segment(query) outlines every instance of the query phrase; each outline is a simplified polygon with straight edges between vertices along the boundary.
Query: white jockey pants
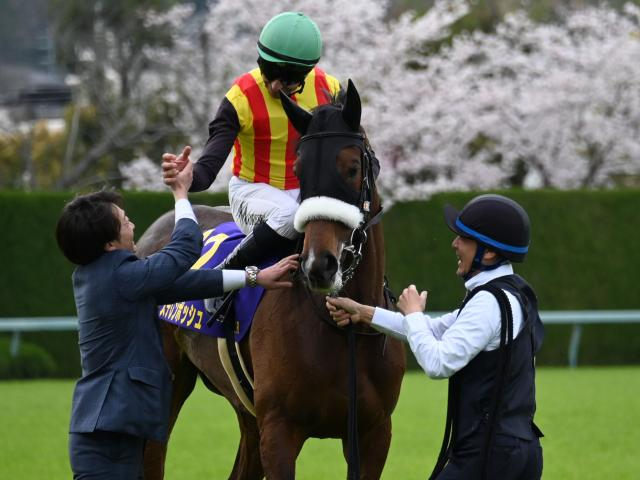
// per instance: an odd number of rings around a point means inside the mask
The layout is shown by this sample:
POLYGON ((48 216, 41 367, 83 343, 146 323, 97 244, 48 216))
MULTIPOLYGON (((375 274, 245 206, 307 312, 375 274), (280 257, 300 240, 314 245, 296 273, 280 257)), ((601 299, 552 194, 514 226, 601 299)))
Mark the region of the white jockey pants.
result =
POLYGON ((291 240, 296 239, 299 234, 293 227, 293 221, 298 205, 299 189, 281 190, 265 183, 256 183, 245 181, 233 175, 229 182, 229 188, 228 192, 231 211, 234 219, 243 233, 249 234, 258 223, 264 222, 280 235, 291 240))

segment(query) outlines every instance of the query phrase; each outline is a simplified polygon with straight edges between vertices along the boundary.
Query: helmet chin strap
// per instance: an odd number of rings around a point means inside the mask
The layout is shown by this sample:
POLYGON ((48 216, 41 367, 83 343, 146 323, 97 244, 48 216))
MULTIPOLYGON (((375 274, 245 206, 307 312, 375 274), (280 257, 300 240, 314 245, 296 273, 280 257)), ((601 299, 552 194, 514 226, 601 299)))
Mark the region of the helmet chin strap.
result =
POLYGON ((470 268, 468 272, 462 277, 465 282, 468 280, 476 273, 483 271, 488 271, 493 270, 504 264, 508 262, 508 259, 503 258, 491 265, 482 264, 482 259, 486 250, 485 246, 479 243, 478 243, 475 255, 470 268))

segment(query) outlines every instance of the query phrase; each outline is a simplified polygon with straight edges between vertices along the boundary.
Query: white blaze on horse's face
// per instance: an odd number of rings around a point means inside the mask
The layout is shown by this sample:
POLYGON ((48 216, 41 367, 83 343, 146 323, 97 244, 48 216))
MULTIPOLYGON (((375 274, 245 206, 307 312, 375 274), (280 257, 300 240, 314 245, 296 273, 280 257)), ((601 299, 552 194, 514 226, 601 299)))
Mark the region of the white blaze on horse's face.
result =
MULTIPOLYGON (((321 254, 317 255, 314 249, 310 248, 307 256, 304 257, 304 260, 301 264, 301 270, 303 273, 308 286, 313 290, 322 293, 328 294, 336 292, 340 290, 342 286, 342 276, 339 262, 337 263, 338 267, 337 271, 326 279, 323 280, 324 276, 319 276, 317 273, 317 266, 323 261, 319 259, 326 256, 326 254, 321 254), (319 283, 318 279, 322 280, 319 283)), ((332 263, 325 260, 323 265, 328 265, 332 263)))
POLYGON ((297 230, 305 233, 305 237, 301 261, 301 269, 305 276, 307 283, 311 289, 325 293, 338 291, 342 288, 343 274, 340 263, 340 259, 346 244, 349 240, 352 230, 362 222, 362 214, 357 207, 335 199, 326 197, 312 197, 302 203, 295 217, 294 224, 297 230))
MULTIPOLYGON (((322 293, 331 294, 340 291, 343 285, 343 276, 342 267, 339 261, 335 263, 326 259, 327 252, 323 252, 318 255, 311 245, 307 255, 302 263, 301 269, 305 276, 308 285, 314 290, 322 293), (337 269, 333 275, 326 278, 328 283, 322 282, 318 282, 318 276, 314 269, 317 269, 318 265, 323 265, 328 269, 324 271, 330 273, 333 265, 337 265, 337 269), (319 260, 324 256, 325 260, 319 260)), ((345 242, 338 242, 336 252, 333 258, 338 259, 342 258, 342 253, 345 246, 345 242)), ((324 276, 319 277, 324 279, 324 276)))

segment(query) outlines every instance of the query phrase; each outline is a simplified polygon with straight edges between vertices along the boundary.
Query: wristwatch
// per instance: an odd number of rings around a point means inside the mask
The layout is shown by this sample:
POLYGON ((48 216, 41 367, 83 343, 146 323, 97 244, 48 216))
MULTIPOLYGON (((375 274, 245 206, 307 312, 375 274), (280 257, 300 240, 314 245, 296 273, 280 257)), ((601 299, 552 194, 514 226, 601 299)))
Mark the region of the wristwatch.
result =
POLYGON ((247 281, 247 286, 252 287, 258 286, 257 285, 257 278, 259 271, 260 271, 258 267, 254 266, 247 266, 246 268, 245 266, 245 270, 247 281))

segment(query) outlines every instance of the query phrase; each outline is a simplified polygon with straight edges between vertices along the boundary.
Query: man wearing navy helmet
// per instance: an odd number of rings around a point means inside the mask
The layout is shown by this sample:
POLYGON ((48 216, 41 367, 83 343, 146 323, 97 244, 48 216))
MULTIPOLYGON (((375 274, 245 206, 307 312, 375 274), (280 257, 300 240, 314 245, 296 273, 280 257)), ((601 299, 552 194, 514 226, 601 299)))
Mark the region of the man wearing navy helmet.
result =
POLYGON ((471 200, 460 212, 448 204, 444 210, 445 222, 456 235, 452 245, 458 259, 456 274, 464 280, 467 293, 461 307, 436 319, 422 313, 426 307, 427 291, 419 293, 414 284, 405 289, 397 302, 400 313, 362 305, 345 298, 327 299, 327 307, 337 324, 360 323, 371 324, 374 328, 407 341, 419 364, 431 378, 449 378, 449 392, 447 421, 442 448, 431 478, 439 480, 480 479, 540 479, 542 472, 542 451, 539 440, 542 434, 533 421, 535 410, 535 356, 542 343, 543 329, 538 313, 536 296, 533 290, 523 278, 513 273, 511 262, 523 262, 529 249, 530 237, 530 222, 526 211, 515 201, 501 195, 480 195, 471 200))

